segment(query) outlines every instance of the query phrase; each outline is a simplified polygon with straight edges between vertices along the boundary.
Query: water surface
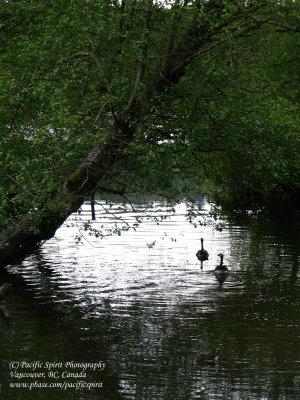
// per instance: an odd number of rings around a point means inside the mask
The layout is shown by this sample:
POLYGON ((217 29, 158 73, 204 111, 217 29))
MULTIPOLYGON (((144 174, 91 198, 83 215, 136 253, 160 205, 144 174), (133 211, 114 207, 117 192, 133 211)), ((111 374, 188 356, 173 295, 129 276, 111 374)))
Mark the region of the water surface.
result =
MULTIPOLYGON (((300 398, 299 268, 299 220, 273 222, 266 219, 248 223, 223 221, 225 225, 222 231, 217 231, 215 222, 207 217, 209 205, 204 204, 199 218, 207 223, 196 228, 185 220, 185 204, 178 205, 174 216, 160 224, 148 218, 136 229, 103 239, 93 237, 84 232, 79 221, 91 219, 88 202, 80 215, 72 215, 51 240, 45 242, 37 252, 18 265, 7 267, 14 289, 0 305, 1 353, 0 375, 2 384, 1 389, 4 399, 69 399, 80 400, 107 399, 168 400, 175 399, 240 400, 277 399, 296 400, 300 398), (51 388, 17 389, 8 386, 17 380, 9 376, 9 362, 21 360, 47 362, 105 362, 105 370, 88 371, 85 381, 102 381, 103 387, 89 389, 55 389, 51 388), (213 273, 220 251, 225 255, 225 263, 231 267, 229 277, 220 290, 213 273), (210 255, 201 268, 195 254, 200 247, 200 237, 204 238, 204 244, 210 255), (83 237, 80 244, 74 238, 78 235, 83 237)), ((144 206, 136 206, 125 213, 117 202, 111 209, 102 201, 97 206, 97 218, 92 227, 113 230, 122 217, 129 224, 144 206)), ((165 215, 165 208, 157 204, 148 214, 165 215)), ((18 380, 32 383, 31 379, 18 380)), ((63 379, 74 382, 80 379, 63 379)))

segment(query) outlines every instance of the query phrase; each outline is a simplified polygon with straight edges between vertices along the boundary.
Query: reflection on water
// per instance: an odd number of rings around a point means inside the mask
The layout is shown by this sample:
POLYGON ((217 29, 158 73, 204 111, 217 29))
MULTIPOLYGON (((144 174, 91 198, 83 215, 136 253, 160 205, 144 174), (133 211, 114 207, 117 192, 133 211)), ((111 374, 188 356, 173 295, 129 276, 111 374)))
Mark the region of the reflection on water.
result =
MULTIPOLYGON (((276 223, 265 220, 250 224, 227 224, 222 232, 215 230, 214 222, 206 218, 206 225, 196 228, 185 220, 185 204, 177 206, 176 215, 160 224, 148 219, 136 230, 103 239, 88 236, 78 245, 73 238, 78 234, 77 219, 90 220, 89 207, 86 203, 80 216, 74 215, 58 230, 54 238, 44 243, 40 249, 20 265, 9 267, 15 290, 1 303, 0 314, 2 360, 0 366, 3 394, 6 399, 33 399, 136 399, 140 400, 181 399, 300 399, 299 292, 299 245, 297 239, 298 228, 297 221, 276 223), (102 389, 57 391, 49 389, 27 391, 9 388, 8 362, 21 359, 47 361, 104 361, 108 365, 100 375, 103 385, 102 389), (220 252, 224 253, 226 264, 230 265, 230 276, 220 290, 213 273, 220 252), (210 252, 209 260, 204 262, 202 271, 195 254, 200 247, 200 237, 205 238, 205 248, 210 252), (155 241, 153 249, 146 245, 155 241)), ((129 210, 126 214, 115 205, 106 215, 102 203, 98 206, 95 227, 113 227, 121 216, 128 222, 134 221, 135 213, 129 210)), ((202 208, 202 218, 207 217, 208 205, 202 208)), ((161 207, 157 214, 165 214, 161 207)))

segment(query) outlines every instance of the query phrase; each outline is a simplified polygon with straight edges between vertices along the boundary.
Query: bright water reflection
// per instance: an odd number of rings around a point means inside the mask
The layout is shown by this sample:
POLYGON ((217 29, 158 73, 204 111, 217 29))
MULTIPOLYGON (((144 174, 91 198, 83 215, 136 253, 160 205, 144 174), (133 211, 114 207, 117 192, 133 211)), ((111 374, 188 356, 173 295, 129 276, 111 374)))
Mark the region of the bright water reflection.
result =
MULTIPOLYGON (((87 391, 68 390, 67 399, 136 399, 141 400, 180 399, 272 399, 300 399, 299 303, 298 260, 299 249, 297 220, 274 223, 265 220, 248 225, 227 223, 222 232, 216 230, 214 221, 207 219, 207 224, 196 229, 185 220, 185 204, 179 205, 174 216, 158 226, 155 221, 147 220, 136 230, 101 240, 91 236, 78 245, 73 239, 78 233, 78 218, 85 220, 90 218, 89 204, 85 204, 80 216, 71 216, 61 229, 34 254, 21 264, 10 268, 15 280, 15 290, 2 304, 1 328, 3 333, 0 340, 3 358, 1 369, 5 398, 24 399, 24 391, 10 390, 7 363, 14 359, 50 361, 106 361, 107 367, 100 375, 104 388, 87 391), (220 252, 225 254, 225 262, 231 266, 230 276, 220 290, 213 273, 220 252), (200 247, 200 236, 205 238, 204 243, 210 254, 202 270, 195 254, 200 247), (147 243, 157 242, 154 248, 148 248, 147 243), (26 283, 19 279, 20 274, 26 283)), ((106 215, 103 202, 98 206, 96 226, 113 227, 121 216, 131 223, 136 215, 132 212, 123 213, 116 204, 106 215)), ((43 389, 29 392, 29 399, 61 399, 63 393, 43 389)), ((207 216, 209 205, 203 205, 202 217, 207 216)), ((165 214, 164 209, 160 207, 156 214, 165 214)))

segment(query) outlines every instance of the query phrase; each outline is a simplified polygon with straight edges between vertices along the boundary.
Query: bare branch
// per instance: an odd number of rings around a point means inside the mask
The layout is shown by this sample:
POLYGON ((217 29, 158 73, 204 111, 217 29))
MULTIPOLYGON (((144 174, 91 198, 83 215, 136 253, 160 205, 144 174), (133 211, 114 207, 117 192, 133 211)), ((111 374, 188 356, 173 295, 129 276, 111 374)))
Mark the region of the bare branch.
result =
POLYGON ((283 23, 279 21, 276 21, 270 20, 267 22, 277 27, 284 28, 278 32, 289 32, 300 33, 300 25, 294 27, 283 23))
MULTIPOLYGON (((107 92, 112 95, 112 92, 109 81, 107 77, 103 67, 102 64, 98 58, 94 53, 95 52, 92 52, 88 53, 92 58, 95 62, 96 65, 99 70, 104 81, 106 86, 107 92)), ((93 49, 94 49, 94 44, 90 41, 89 41, 93 49)))
POLYGON ((138 87, 142 81, 145 72, 146 66, 146 62, 148 47, 147 38, 150 25, 150 21, 151 17, 150 10, 152 6, 152 0, 145 0, 145 13, 144 24, 142 34, 142 43, 140 51, 138 67, 135 81, 131 96, 129 100, 126 108, 127 110, 131 109, 131 108, 134 103, 135 98, 138 87))

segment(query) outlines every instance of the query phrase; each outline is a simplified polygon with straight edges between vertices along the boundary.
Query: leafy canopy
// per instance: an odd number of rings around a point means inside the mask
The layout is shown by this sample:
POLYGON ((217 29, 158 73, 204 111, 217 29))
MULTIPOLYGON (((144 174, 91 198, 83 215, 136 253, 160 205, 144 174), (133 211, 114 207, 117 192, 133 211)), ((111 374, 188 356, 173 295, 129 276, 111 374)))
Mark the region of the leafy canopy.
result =
POLYGON ((60 190, 66 178, 95 146, 108 143, 112 136, 121 133, 115 122, 120 116, 135 133, 114 164, 109 166, 99 182, 98 190, 163 194, 172 200, 206 191, 220 198, 232 196, 269 199, 295 195, 299 190, 299 57, 298 3, 293 1, 227 1, 223 0, 156 2, 148 0, 133 1, 35 0, 1 0, 0 5, 0 97, 0 171, 1 191, 0 210, 2 228, 16 223, 30 212, 38 220, 43 214, 48 197, 60 190))

